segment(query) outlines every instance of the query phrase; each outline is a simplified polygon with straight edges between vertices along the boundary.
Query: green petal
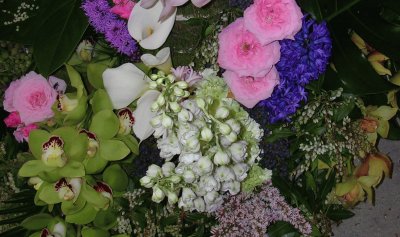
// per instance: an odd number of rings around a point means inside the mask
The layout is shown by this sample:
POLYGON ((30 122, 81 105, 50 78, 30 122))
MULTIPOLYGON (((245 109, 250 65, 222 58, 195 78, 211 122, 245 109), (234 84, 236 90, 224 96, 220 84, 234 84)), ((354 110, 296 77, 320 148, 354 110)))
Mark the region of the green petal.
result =
POLYGON ((86 204, 86 200, 84 199, 82 195, 81 194, 75 202, 71 201, 66 201, 62 202, 61 207, 62 212, 66 215, 69 215, 74 214, 78 212, 83 209, 86 204))
POLYGON ((90 131, 95 133, 99 138, 108 139, 112 138, 113 137, 118 133, 119 127, 119 121, 118 117, 114 114, 112 110, 102 110, 94 115, 90 127, 90 131))
POLYGON ((120 160, 124 158, 130 153, 130 149, 126 146, 124 142, 117 140, 104 140, 100 142, 100 144, 99 151, 100 155, 103 159, 111 161, 115 161, 120 160))
POLYGON ((41 160, 30 160, 23 164, 18 173, 19 176, 24 177, 32 177, 36 176, 40 173, 44 171, 46 171, 50 172, 56 168, 52 167, 49 167, 44 164, 41 160))
POLYGON ((83 160, 86 156, 87 151, 88 147, 88 140, 86 135, 84 134, 79 134, 78 130, 72 127, 62 127, 52 132, 52 134, 59 136, 63 139, 64 143, 64 150, 66 154, 68 159, 79 161, 83 161, 83 160))
POLYGON ((66 222, 80 225, 87 224, 93 221, 95 218, 97 214, 97 210, 91 205, 88 203, 87 202, 83 209, 80 210, 80 211, 70 215, 66 215, 66 219, 65 217, 66 222))
POLYGON ((47 183, 43 183, 38 191, 39 193, 39 197, 40 199, 48 204, 56 204, 61 202, 61 200, 56 190, 55 189, 54 184, 47 183))
POLYGON ((127 175, 125 171, 117 164, 115 164, 110 166, 104 171, 103 175, 103 179, 113 190, 114 191, 125 191, 128 185, 129 180, 127 175))
POLYGON ((97 228, 93 228, 85 227, 82 230, 82 237, 108 237, 111 235, 108 232, 108 231, 97 228))
POLYGON ((83 164, 79 162, 71 160, 66 164, 66 165, 58 170, 59 174, 63 177, 75 178, 76 177, 81 177, 85 176, 85 169, 83 164))
POLYGON ((46 131, 37 129, 30 132, 29 137, 29 148, 33 154, 37 159, 41 159, 42 153, 42 145, 49 140, 50 136, 50 134, 46 131))
POLYGON ((85 165, 86 174, 95 174, 99 173, 107 166, 108 162, 107 160, 101 158, 99 152, 96 152, 96 153, 94 157, 88 157, 83 161, 84 167, 85 165))
POLYGON ((105 90, 101 89, 99 89, 94 93, 93 97, 90 102, 94 113, 100 112, 102 110, 113 110, 113 106, 108 94, 107 93, 105 90))

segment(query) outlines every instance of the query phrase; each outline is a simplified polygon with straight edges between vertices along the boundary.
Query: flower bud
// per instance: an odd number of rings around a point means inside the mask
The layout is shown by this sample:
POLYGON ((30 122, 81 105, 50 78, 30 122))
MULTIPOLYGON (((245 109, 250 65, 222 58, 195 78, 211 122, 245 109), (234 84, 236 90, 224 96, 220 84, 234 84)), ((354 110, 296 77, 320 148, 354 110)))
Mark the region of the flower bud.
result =
POLYGON ((93 48, 94 50, 93 46, 89 40, 83 40, 78 46, 76 50, 76 52, 81 59, 85 62, 90 62, 92 58, 93 48))
POLYGON ((173 83, 174 82, 176 78, 173 74, 169 74, 167 77, 170 83, 173 83))
POLYGON ((162 125, 166 128, 172 128, 173 126, 173 121, 169 116, 165 115, 164 115, 162 119, 162 125))
POLYGON ((199 108, 204 109, 205 109, 206 103, 204 100, 205 99, 200 98, 196 98, 196 102, 199 108))
POLYGON ((226 124, 222 123, 220 124, 219 125, 219 131, 224 135, 226 135, 230 134, 231 130, 230 126, 226 124))
POLYGON ((177 184, 181 181, 181 177, 177 175, 172 175, 169 179, 172 183, 177 184))
POLYGON ((161 71, 158 71, 157 75, 160 77, 165 77, 165 73, 164 72, 160 70, 161 71))
POLYGON ((223 119, 227 118, 229 115, 229 111, 226 107, 222 106, 218 108, 217 108, 215 116, 216 118, 223 119))
POLYGON ((160 107, 161 106, 165 105, 165 99, 163 95, 161 93, 157 99, 157 103, 160 107))
POLYGON ((214 164, 219 165, 225 165, 229 163, 230 161, 229 155, 225 152, 221 150, 219 150, 214 156, 214 164))
POLYGON ((195 209, 200 212, 204 212, 205 210, 205 203, 203 198, 199 197, 195 199, 194 202, 195 209))
POLYGON ((169 177, 174 173, 175 165, 174 163, 170 162, 166 162, 166 163, 162 165, 162 172, 165 177, 169 177))
POLYGON ((203 129, 201 131, 201 140, 208 142, 212 140, 213 136, 213 134, 211 130, 212 129, 210 129, 207 127, 203 127, 203 129))
POLYGON ((249 170, 249 166, 247 164, 243 163, 236 163, 232 168, 238 181, 243 181, 247 176, 247 171, 249 170))
POLYGON ((195 181, 196 177, 193 171, 189 170, 186 170, 183 174, 183 178, 186 183, 193 183, 195 181))
POLYGON ((170 102, 169 105, 171 110, 176 113, 180 112, 182 108, 181 107, 177 102, 170 102))
POLYGON ((237 139, 237 135, 236 133, 232 131, 233 132, 231 132, 226 136, 224 137, 231 143, 232 143, 236 141, 237 139))
MULTIPOLYGON (((159 78, 157 74, 153 74, 150 76, 151 80, 155 81, 156 80, 159 78)), ((157 83, 158 85, 158 82, 157 83)))
POLYGON ((158 86, 156 82, 152 81, 149 83, 149 89, 153 89, 153 90, 157 88, 158 86))
POLYGON ((162 177, 162 171, 160 167, 154 164, 153 164, 149 166, 147 171, 146 174, 148 176, 152 178, 155 178, 162 177))
POLYGON ((197 165, 198 169, 204 174, 211 172, 213 170, 213 166, 214 166, 212 161, 207 157, 201 157, 198 162, 197 165))
POLYGON ((224 122, 227 124, 228 124, 235 133, 238 134, 240 133, 240 127, 241 129, 240 123, 233 119, 230 119, 224 122))
POLYGON ((216 167, 215 173, 215 177, 217 181, 223 182, 228 181, 235 180, 235 175, 232 169, 226 166, 221 166, 217 168, 216 167))
POLYGON ((187 122, 192 120, 193 118, 193 114, 189 111, 185 109, 182 109, 178 114, 178 120, 182 122, 187 122))
POLYGON ((162 120, 162 116, 160 115, 158 116, 157 116, 151 119, 150 124, 154 127, 159 127, 161 124, 162 120))
POLYGON ((28 184, 33 186, 35 190, 39 190, 39 189, 43 183, 44 181, 38 177, 31 177, 30 179, 29 177, 28 184))
POLYGON ((176 84, 179 88, 184 89, 188 88, 188 83, 184 81, 178 81, 176 84))
POLYGON ((165 197, 165 193, 157 186, 154 186, 153 189, 152 201, 157 202, 155 203, 160 203, 165 197))
POLYGON ((155 103, 152 103, 151 107, 151 111, 153 112, 157 112, 159 110, 159 106, 157 102, 153 102, 155 103))
POLYGON ((158 78, 156 82, 158 85, 162 85, 164 82, 164 78, 158 78))
POLYGON ((152 179, 150 177, 146 176, 145 176, 141 178, 140 181, 141 186, 148 188, 150 188, 154 185, 152 179))
POLYGON ((175 192, 171 192, 169 190, 167 195, 168 199, 168 203, 171 205, 172 205, 178 202, 178 197, 176 193, 175 192))
POLYGON ((241 162, 245 160, 247 152, 247 142, 243 141, 239 141, 239 142, 234 143, 229 147, 229 151, 230 151, 232 155, 232 159, 236 162, 241 162))
POLYGON ((174 87, 174 95, 178 97, 181 97, 185 95, 185 93, 182 89, 178 87, 174 87))
POLYGON ((192 189, 188 188, 183 188, 182 191, 182 197, 181 195, 183 202, 188 202, 192 201, 196 198, 196 194, 194 193, 192 189))
POLYGON ((190 96, 190 92, 188 91, 184 91, 184 93, 183 97, 185 97, 185 98, 190 96))

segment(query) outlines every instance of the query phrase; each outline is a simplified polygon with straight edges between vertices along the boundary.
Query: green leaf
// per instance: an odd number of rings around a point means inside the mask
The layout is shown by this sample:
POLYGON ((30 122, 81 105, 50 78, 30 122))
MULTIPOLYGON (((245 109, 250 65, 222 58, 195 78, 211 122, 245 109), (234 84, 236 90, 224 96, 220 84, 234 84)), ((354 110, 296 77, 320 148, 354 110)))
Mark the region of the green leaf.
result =
POLYGON ((73 53, 88 25, 87 19, 81 8, 81 1, 77 0, 54 0, 48 2, 47 14, 41 16, 43 22, 38 28, 41 32, 37 34, 33 43, 34 51, 34 57, 39 70, 43 75, 48 76, 61 66, 64 64, 73 53))
POLYGON ((99 149, 100 155, 103 159, 111 161, 115 161, 120 160, 126 157, 130 153, 130 149, 126 146, 124 142, 117 140, 101 140, 99 149))
POLYGON ((94 115, 90 127, 90 131, 95 133, 99 138, 108 139, 112 138, 113 137, 118 133, 119 127, 119 121, 118 117, 114 114, 112 110, 102 110, 94 115))
POLYGON ((18 173, 19 176, 24 177, 32 177, 36 176, 40 173, 44 171, 50 172, 56 169, 52 167, 48 167, 40 160, 32 160, 23 164, 18 173))
POLYGON ((131 135, 127 135, 125 136, 117 136, 116 139, 117 139, 124 142, 128 147, 133 154, 137 156, 138 154, 139 156, 139 144, 137 140, 131 135))
POLYGON ((314 192, 315 195, 317 191, 317 186, 315 180, 313 176, 310 172, 307 171, 305 174, 306 180, 307 188, 310 189, 314 192))
POLYGON ((344 102, 337 108, 333 111, 333 117, 334 121, 338 122, 343 120, 345 117, 349 115, 354 108, 355 107, 355 103, 354 100, 352 100, 348 103, 344 102))
POLYGON ((288 128, 280 128, 272 131, 272 134, 268 135, 265 139, 266 142, 273 142, 279 139, 286 138, 291 136, 294 135, 294 132, 288 128))
POLYGON ((330 205, 327 210, 326 215, 327 217, 334 221, 338 221, 350 218, 354 216, 355 214, 352 212, 344 208, 340 205, 330 205))
POLYGON ((103 179, 113 190, 114 191, 125 191, 128 185, 129 180, 127 175, 125 171, 117 164, 115 164, 110 166, 104 171, 103 175, 103 179))
MULTIPOLYGON (((336 179, 335 178, 335 172, 331 172, 325 182, 324 181, 319 192, 319 200, 325 200, 328 193, 330 193, 335 184, 336 179)), ((325 174, 325 172, 322 173, 325 174)))
POLYGON ((103 63, 90 63, 87 67, 87 76, 90 83, 93 87, 97 89, 104 88, 102 75, 103 73, 109 66, 103 63))
POLYGON ((85 207, 78 212, 75 213, 70 215, 66 215, 65 221, 69 223, 77 224, 80 225, 84 225, 89 223, 93 221, 95 218, 97 214, 97 210, 91 205, 88 203, 86 203, 85 207))
POLYGON ((61 128, 54 130, 51 134, 59 136, 63 139, 64 143, 64 150, 66 154, 68 159, 78 161, 83 161, 83 160, 86 156, 87 151, 88 147, 88 140, 86 135, 84 134, 80 134, 75 128, 71 127, 61 127, 61 128))
POLYGON ((113 110, 113 106, 108 94, 107 93, 106 91, 102 89, 97 89, 93 96, 93 97, 90 102, 94 113, 100 112, 102 110, 113 110))
POLYGON ((54 217, 48 214, 42 213, 41 214, 37 214, 29 217, 24 220, 20 225, 26 229, 31 230, 40 230, 46 227, 53 218, 54 217))
POLYGON ((32 153, 37 159, 41 159, 42 153, 42 145, 49 140, 50 136, 50 134, 46 131, 37 129, 32 131, 31 131, 29 135, 29 148, 32 153))
POLYGON ((84 165, 80 162, 70 160, 66 165, 58 170, 59 174, 63 177, 75 178, 76 177, 81 177, 85 176, 85 170, 84 165))
POLYGON ((82 230, 82 237, 108 237, 111 235, 108 233, 109 232, 98 228, 94 228, 84 227, 82 230))
POLYGON ((351 40, 347 32, 348 28, 344 26, 348 23, 341 18, 336 18, 331 25, 331 34, 333 41, 333 47, 334 51, 332 58, 335 66, 337 70, 337 74, 345 91, 355 94, 360 95, 382 93, 396 88, 394 85, 379 76, 373 69, 369 62, 351 40))
POLYGON ((269 226, 268 231, 268 233, 267 231, 269 237, 299 237, 301 236, 295 228, 290 224, 286 222, 281 221, 277 221, 277 222, 269 226))
POLYGON ((395 121, 394 119, 388 122, 390 123, 389 133, 386 139, 393 140, 400 140, 400 127, 397 123, 397 121, 395 121))
POLYGON ((100 211, 97 215, 94 221, 94 225, 99 228, 104 230, 108 230, 114 227, 117 223, 117 216, 111 210, 108 210, 104 211, 100 211))

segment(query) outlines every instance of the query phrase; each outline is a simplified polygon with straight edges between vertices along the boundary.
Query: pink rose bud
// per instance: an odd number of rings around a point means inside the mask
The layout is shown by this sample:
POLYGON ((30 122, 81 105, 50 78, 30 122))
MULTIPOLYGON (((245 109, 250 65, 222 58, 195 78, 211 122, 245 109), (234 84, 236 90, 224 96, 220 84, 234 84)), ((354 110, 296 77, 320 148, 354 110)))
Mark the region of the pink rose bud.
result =
POLYGON ((21 120, 20 116, 19 116, 18 112, 14 112, 10 113, 8 117, 4 119, 4 122, 8 128, 9 127, 15 128, 17 127, 22 123, 21 120))
POLYGON ((19 127, 15 130, 13 134, 15 137, 17 141, 21 143, 25 141, 28 142, 30 132, 33 130, 37 129, 39 127, 35 124, 31 124, 24 127, 19 127))

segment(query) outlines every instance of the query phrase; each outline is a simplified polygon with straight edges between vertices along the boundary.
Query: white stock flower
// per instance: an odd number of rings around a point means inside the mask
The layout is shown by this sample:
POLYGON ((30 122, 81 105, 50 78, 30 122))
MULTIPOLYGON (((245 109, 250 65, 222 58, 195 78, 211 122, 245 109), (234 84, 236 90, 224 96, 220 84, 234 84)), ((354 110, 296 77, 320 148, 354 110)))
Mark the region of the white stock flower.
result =
POLYGON ((196 198, 194 201, 194 205, 195 209, 199 212, 204 212, 205 210, 205 205, 206 207, 204 199, 200 197, 196 198))
POLYGON ((153 164, 149 166, 146 172, 146 176, 150 177, 151 178, 155 178, 162 177, 162 169, 158 166, 154 164, 153 164))
POLYGON ((200 184, 199 188, 205 190, 206 192, 217 191, 219 190, 221 186, 220 187, 220 182, 219 182, 212 176, 202 176, 200 179, 199 186, 200 184))
POLYGON ((230 157, 228 153, 224 151, 220 150, 219 149, 215 155, 214 156, 214 160, 213 158, 214 164, 219 165, 225 165, 229 164, 230 160, 230 157))
POLYGON ((244 161, 246 159, 247 149, 247 142, 243 141, 238 141, 240 142, 233 143, 229 148, 230 153, 231 151, 232 157, 232 158, 236 163, 244 161))
POLYGON ((190 170, 186 170, 185 172, 184 170, 183 177, 183 178, 186 183, 193 183, 196 179, 195 173, 194 172, 190 170))
POLYGON ((240 191, 240 182, 236 181, 230 181, 222 183, 221 191, 222 190, 223 191, 230 191, 228 192, 232 195, 235 195, 239 193, 240 191))
POLYGON ((217 167, 215 171, 215 177, 217 181, 223 182, 228 181, 235 180, 235 175, 232 169, 226 166, 219 166, 221 167, 217 167))
POLYGON ((212 161, 211 161, 209 157, 205 156, 200 158, 197 163, 197 167, 200 172, 201 175, 207 174, 211 172, 212 172, 214 166, 212 161))
POLYGON ((132 11, 128 21, 128 30, 130 34, 135 40, 139 42, 140 46, 146 49, 156 49, 162 46, 165 42, 171 31, 175 21, 176 9, 173 14, 163 21, 159 21, 159 17, 163 9, 163 5, 162 1, 158 1, 155 5, 148 9, 143 8, 140 3, 136 4, 132 11))
POLYGON ((150 80, 141 70, 131 63, 127 63, 115 68, 110 68, 105 70, 102 75, 103 79, 104 86, 110 98, 113 105, 114 109, 120 109, 126 107, 131 103, 142 95, 148 88, 148 84, 150 80))
POLYGON ((181 153, 179 157, 179 161, 185 164, 190 164, 194 162, 199 160, 202 156, 201 153, 189 153, 183 152, 185 153, 181 153))
POLYGON ((154 184, 151 178, 147 176, 145 176, 140 179, 140 184, 145 187, 148 188, 154 187, 153 186, 154 184))
POLYGON ((174 172, 175 168, 175 164, 171 162, 167 162, 163 164, 161 168, 162 172, 165 177, 170 177, 174 172))
POLYGON ((185 109, 182 109, 178 114, 178 120, 181 122, 188 122, 193 120, 193 114, 189 111, 185 109))
POLYGON ((176 193, 176 192, 167 191, 169 192, 167 194, 168 202, 171 206, 172 205, 178 202, 178 197, 176 193))
POLYGON ((241 129, 240 123, 233 119, 230 119, 224 122, 229 125, 236 134, 239 134, 240 132, 240 127, 241 129))
POLYGON ((218 192, 214 191, 208 193, 204 196, 204 200, 206 204, 206 211, 209 212, 213 212, 220 208, 223 203, 223 198, 218 192))
POLYGON ((247 177, 247 173, 249 169, 249 166, 247 164, 243 163, 236 163, 232 168, 238 181, 242 181, 247 177))
POLYGON ((165 197, 165 193, 157 186, 154 186, 153 189, 152 201, 157 202, 155 203, 160 203, 165 197))
POLYGON ((174 133, 170 133, 169 136, 164 137, 157 140, 157 146, 160 150, 160 157, 166 159, 167 161, 171 160, 174 156, 180 154, 181 152, 181 148, 178 139, 174 133))

